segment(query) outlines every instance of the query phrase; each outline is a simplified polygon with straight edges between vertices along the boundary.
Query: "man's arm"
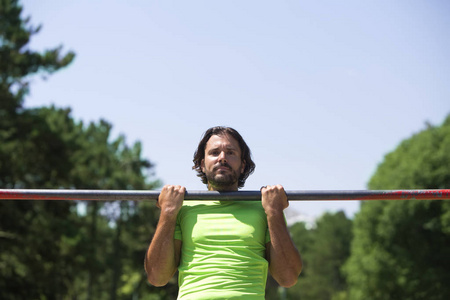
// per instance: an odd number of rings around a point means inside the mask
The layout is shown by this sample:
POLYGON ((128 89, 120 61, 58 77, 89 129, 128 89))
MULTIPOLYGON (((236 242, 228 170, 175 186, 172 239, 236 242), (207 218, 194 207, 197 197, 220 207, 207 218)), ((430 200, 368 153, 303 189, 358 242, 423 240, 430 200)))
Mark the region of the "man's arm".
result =
POLYGON ((267 216, 269 230, 271 241, 266 244, 266 257, 269 263, 269 269, 272 276, 282 287, 291 287, 295 284, 302 269, 302 261, 298 251, 293 243, 286 225, 283 210, 289 206, 288 201, 284 189, 280 184, 276 186, 269 186, 261 188, 262 198, 262 204, 267 216))
POLYGON ((156 230, 145 257, 145 270, 147 274, 148 282, 155 286, 165 286, 175 273, 178 267, 180 261, 181 247, 181 240, 174 240, 174 235, 177 215, 182 205, 184 198, 185 188, 180 186, 172 186, 166 185, 163 188, 158 199, 157 205, 161 210, 160 216, 156 230))

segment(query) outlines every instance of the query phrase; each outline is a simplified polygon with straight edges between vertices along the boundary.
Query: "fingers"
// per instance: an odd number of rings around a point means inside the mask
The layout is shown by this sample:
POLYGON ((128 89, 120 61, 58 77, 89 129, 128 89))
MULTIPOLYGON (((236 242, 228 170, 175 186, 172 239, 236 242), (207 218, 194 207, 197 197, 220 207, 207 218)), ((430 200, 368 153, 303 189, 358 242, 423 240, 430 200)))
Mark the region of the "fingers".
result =
POLYGON ((177 210, 180 208, 184 199, 185 191, 186 193, 186 188, 182 186, 178 185, 165 185, 162 189, 160 194, 157 200, 156 206, 159 208, 165 207, 174 208, 177 210))
POLYGON ((269 186, 271 185, 266 186, 262 186, 260 190, 261 192, 268 193, 282 193, 286 194, 284 189, 282 185, 278 184, 278 185, 269 186))
POLYGON ((163 191, 166 193, 177 194, 184 194, 186 190, 185 187, 178 185, 165 185, 162 190, 163 191))
POLYGON ((265 186, 261 187, 262 202, 263 206, 266 210, 270 210, 274 209, 280 211, 278 210, 283 210, 289 206, 289 202, 288 202, 286 193, 282 185, 276 185, 270 186, 265 186))
POLYGON ((179 185, 165 185, 162 189, 158 199, 166 196, 177 197, 181 196, 182 194, 183 198, 186 191, 185 187, 183 187, 179 185))

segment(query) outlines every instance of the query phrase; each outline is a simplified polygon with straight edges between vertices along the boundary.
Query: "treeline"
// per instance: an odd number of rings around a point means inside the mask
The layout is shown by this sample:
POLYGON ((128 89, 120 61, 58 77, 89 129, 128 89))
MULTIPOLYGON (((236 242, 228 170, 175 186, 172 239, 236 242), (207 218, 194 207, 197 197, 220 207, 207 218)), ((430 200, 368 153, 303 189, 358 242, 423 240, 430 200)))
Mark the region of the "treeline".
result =
MULTIPOLYGON (((155 228, 158 212, 153 203, 122 201, 118 202, 6 201, 0 202, 0 299, 175 299, 177 292, 176 278, 165 288, 156 288, 147 284, 143 268, 143 257, 155 228)), ((304 269, 296 286, 289 289, 281 289, 269 278, 266 299, 318 300, 403 299, 450 299, 450 201, 369 201, 362 203, 360 211, 352 221, 341 212, 324 214, 311 229, 300 223, 294 224, 290 229, 293 238, 303 257, 304 269)), ((69 110, 53 107, 27 108, 23 105, 32 76, 48 75, 67 66, 74 60, 75 54, 71 52, 64 53, 60 47, 38 53, 28 48, 30 38, 39 32, 39 27, 33 27, 28 19, 21 16, 21 5, 15 0, 0 0, 0 188, 149 189, 153 189, 159 186, 152 173, 152 162, 142 157, 140 144, 127 145, 124 136, 110 137, 111 124, 103 120, 88 124, 74 120, 69 110)), ((429 126, 400 144, 396 150, 386 156, 369 183, 369 189, 389 189, 450 188, 450 115, 441 126, 429 126)))
MULTIPOLYGON (((46 201, 0 201, 0 299, 130 299, 141 294, 152 294, 152 288, 147 286, 143 274, 143 258, 156 223, 154 206, 144 202, 138 203, 122 201, 113 203, 46 201)), ((111 125, 105 121, 87 124, 74 120, 69 110, 53 107, 25 108, 23 104, 29 88, 29 80, 33 75, 46 76, 67 66, 73 61, 75 54, 71 52, 64 53, 60 47, 47 50, 40 53, 29 49, 28 45, 31 37, 39 32, 40 28, 31 26, 29 20, 21 16, 21 8, 17 1, 1 1, 0 2, 0 188, 135 189, 151 189, 157 187, 158 181, 151 181, 152 163, 141 156, 141 144, 128 145, 123 136, 116 138, 111 137, 111 125)))
MULTIPOLYGON (((318 220, 316 228, 307 231, 304 224, 295 224, 291 229, 291 233, 304 258, 305 268, 296 286, 288 290, 286 299, 331 300, 356 300, 369 299, 373 300, 424 299, 442 300, 450 298, 450 286, 445 282, 450 282, 450 200, 434 201, 364 201, 353 221, 347 219, 342 213, 326 214, 318 220)), ((441 126, 430 126, 405 140, 392 152, 386 155, 368 184, 369 189, 377 190, 402 189, 450 189, 450 114, 441 126)))

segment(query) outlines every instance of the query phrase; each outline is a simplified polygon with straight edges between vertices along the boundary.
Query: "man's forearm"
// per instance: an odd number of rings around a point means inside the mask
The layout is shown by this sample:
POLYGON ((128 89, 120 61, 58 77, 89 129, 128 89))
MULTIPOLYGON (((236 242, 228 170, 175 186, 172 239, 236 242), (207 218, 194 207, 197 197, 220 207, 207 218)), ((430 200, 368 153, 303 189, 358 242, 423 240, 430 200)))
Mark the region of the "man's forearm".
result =
POLYGON ((302 261, 299 253, 292 241, 285 223, 284 214, 281 212, 277 213, 270 213, 267 215, 269 231, 270 233, 271 241, 268 246, 269 266, 271 274, 281 286, 289 287, 295 284, 302 268, 302 261))
POLYGON ((170 214, 166 214, 162 212, 153 238, 146 254, 145 265, 148 280, 152 285, 159 286, 164 286, 172 277, 177 269, 179 261, 179 257, 177 257, 175 248, 174 235, 176 220, 176 215, 170 214))

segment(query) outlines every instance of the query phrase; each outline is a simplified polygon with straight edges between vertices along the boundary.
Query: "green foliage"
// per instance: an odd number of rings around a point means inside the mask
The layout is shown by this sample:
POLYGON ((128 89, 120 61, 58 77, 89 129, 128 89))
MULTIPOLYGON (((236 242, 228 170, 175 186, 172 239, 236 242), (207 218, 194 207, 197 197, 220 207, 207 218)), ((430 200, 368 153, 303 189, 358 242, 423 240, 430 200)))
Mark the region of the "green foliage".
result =
MULTIPOLYGON (((0 201, 0 299, 128 299, 138 296, 142 299, 167 299, 176 295, 175 284, 170 285, 165 296, 152 297, 159 290, 147 286, 143 268, 143 258, 156 224, 155 206, 149 203, 118 201, 113 203, 58 201, 0 201), (84 206, 86 213, 80 211, 84 206)), ((152 164, 141 156, 141 144, 127 145, 124 137, 111 138, 111 126, 106 120, 86 125, 73 119, 69 109, 50 107, 26 109, 22 106, 31 76, 50 74, 69 64, 75 55, 71 52, 62 56, 60 47, 38 53, 28 48, 29 39, 41 29, 29 26, 29 19, 21 19, 22 8, 17 1, 0 0, 0 188, 75 188, 98 189, 150 189, 159 185, 157 181, 149 181, 152 164)))
MULTIPOLYGON (((12 299, 7 292, 14 291, 14 297, 27 298, 38 298, 43 295, 83 295, 87 298, 96 299, 108 298, 112 292, 111 282, 116 282, 118 291, 124 283, 129 284, 123 271, 140 276, 142 287, 145 280, 143 272, 142 261, 156 222, 154 207, 148 203, 121 202, 119 206, 94 202, 87 203, 88 216, 77 214, 78 203, 57 201, 1 201, 0 206, 0 229, 2 233, 0 275, 0 299, 12 299), (91 297, 87 297, 91 285, 91 297), (124 264, 129 269, 120 269, 124 264), (28 288, 11 289, 24 286, 28 288), (113 206, 108 212, 107 206, 113 206)), ((144 172, 152 166, 148 161, 141 158, 140 143, 128 148, 122 136, 110 143, 110 125, 103 121, 98 124, 91 124, 86 128, 81 124, 73 121, 68 110, 44 108, 24 111, 20 120, 27 124, 25 116, 30 116, 31 124, 38 124, 20 132, 16 138, 1 144, 0 149, 8 146, 7 158, 1 160, 1 188, 62 188, 123 189, 150 189, 156 183, 147 182, 144 172)))
MULTIPOLYGON (((360 213, 355 218, 354 231, 355 237, 352 243, 352 255, 345 267, 350 288, 349 299, 450 299, 450 289, 446 283, 450 281, 450 230, 449 226, 450 206, 449 201, 370 201, 363 203, 360 213)), ((440 128, 431 126, 401 143, 397 149, 387 155, 370 181, 369 189, 399 189, 450 188, 450 115, 440 128)))
POLYGON ((22 105, 24 95, 28 92, 28 82, 29 76, 38 73, 43 75, 50 74, 71 63, 75 55, 72 51, 64 55, 61 53, 62 47, 53 48, 40 53, 30 50, 27 46, 31 38, 34 34, 38 33, 41 27, 34 27, 29 24, 30 18, 22 19, 22 9, 17 0, 0 0, 0 87, 1 95, 0 117, 5 117, 5 112, 11 113, 17 111, 22 105))
POLYGON ((294 224, 290 229, 294 242, 302 255, 304 266, 302 273, 298 282, 295 286, 287 290, 287 299, 312 299, 317 300, 324 299, 331 299, 340 295, 346 290, 346 281, 340 269, 343 264, 350 255, 350 244, 352 237, 352 221, 348 219, 343 212, 338 212, 333 214, 327 213, 317 220, 315 228, 307 230, 304 224, 300 223, 294 224))
POLYGON ((382 164, 380 164, 376 172, 371 179, 369 183, 369 188, 374 189, 416 189, 418 188, 431 189, 435 188, 440 189, 448 188, 450 183, 450 174, 449 170, 450 162, 450 114, 444 122, 442 126, 437 127, 429 125, 427 129, 420 132, 409 139, 404 140, 397 148, 396 150, 386 155, 382 164))

